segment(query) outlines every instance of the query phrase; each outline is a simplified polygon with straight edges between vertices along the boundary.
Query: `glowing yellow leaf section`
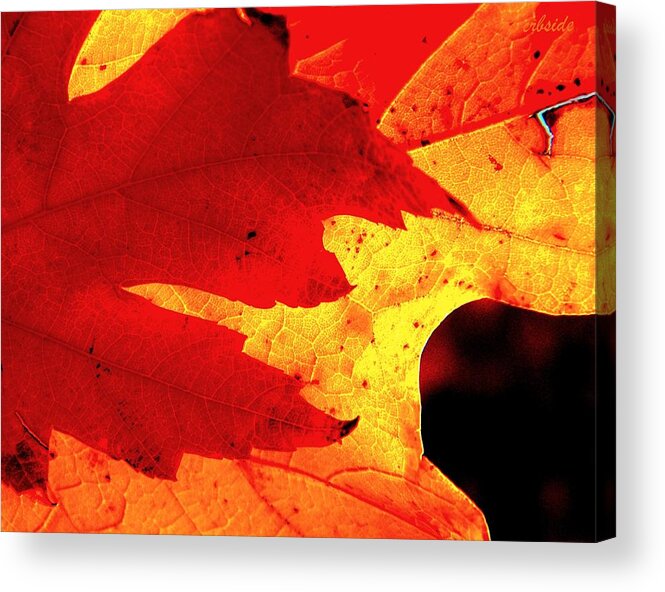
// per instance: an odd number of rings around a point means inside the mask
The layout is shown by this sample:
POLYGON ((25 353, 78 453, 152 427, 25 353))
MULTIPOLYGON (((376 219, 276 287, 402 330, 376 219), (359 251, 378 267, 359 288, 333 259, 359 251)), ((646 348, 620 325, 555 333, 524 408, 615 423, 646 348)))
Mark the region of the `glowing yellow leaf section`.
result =
POLYGON ((613 261, 615 254, 615 159, 612 151, 611 113, 593 98, 583 103, 567 105, 554 112, 556 118, 551 127, 553 138, 551 154, 546 154, 547 140, 545 131, 534 117, 517 117, 476 131, 450 138, 410 152, 415 164, 468 206, 484 227, 468 242, 471 249, 483 252, 486 262, 478 266, 477 281, 483 284, 487 296, 550 314, 576 314, 609 313, 614 310, 615 286, 613 261))
POLYGON ((96 92, 115 80, 132 66, 161 38, 189 14, 208 9, 143 9, 139 10, 110 10, 102 11, 92 27, 78 54, 70 76, 68 91, 69 100, 96 92))

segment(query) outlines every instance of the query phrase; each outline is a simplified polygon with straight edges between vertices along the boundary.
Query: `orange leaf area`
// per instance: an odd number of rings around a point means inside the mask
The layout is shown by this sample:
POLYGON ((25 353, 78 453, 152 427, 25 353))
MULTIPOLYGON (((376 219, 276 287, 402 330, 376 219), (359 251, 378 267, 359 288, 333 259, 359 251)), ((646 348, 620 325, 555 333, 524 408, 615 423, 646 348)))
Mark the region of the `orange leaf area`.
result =
POLYGON ((336 472, 325 478, 292 467, 289 457, 274 460, 220 461, 189 455, 184 457, 176 481, 163 481, 138 475, 126 463, 112 460, 66 435, 54 431, 49 445, 53 458, 49 467, 49 488, 55 505, 50 506, 17 494, 9 486, 2 484, 2 530, 27 530, 35 532, 71 532, 229 535, 343 537, 356 536, 390 538, 443 538, 462 539, 487 538, 487 530, 481 515, 472 503, 425 459, 413 480, 368 468, 336 472))

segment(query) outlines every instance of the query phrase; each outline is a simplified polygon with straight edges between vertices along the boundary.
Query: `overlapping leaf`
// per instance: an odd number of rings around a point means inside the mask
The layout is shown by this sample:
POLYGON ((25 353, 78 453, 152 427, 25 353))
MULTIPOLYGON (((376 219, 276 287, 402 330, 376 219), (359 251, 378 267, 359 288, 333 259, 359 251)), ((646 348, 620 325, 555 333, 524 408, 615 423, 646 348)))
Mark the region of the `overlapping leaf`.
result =
POLYGON ((288 77, 284 22, 258 12, 251 28, 228 10, 193 15, 167 34, 113 84, 69 100, 68 85, 74 60, 88 61, 78 51, 96 16, 88 13, 37 13, 8 19, 3 72, 3 433, 4 476, 19 490, 44 485, 46 465, 45 451, 52 428, 64 431, 149 475, 174 478, 183 451, 218 457, 246 457, 254 447, 288 450, 301 446, 325 446, 340 439, 356 424, 323 414, 300 397, 300 381, 240 354, 243 338, 221 327, 159 310, 121 289, 147 280, 186 284, 259 306, 269 306, 278 301, 308 307, 341 296, 351 288, 336 259, 321 247, 321 220, 334 213, 350 213, 401 226, 401 209, 426 214, 432 205, 446 201, 446 195, 370 128, 366 115, 352 98, 288 77))

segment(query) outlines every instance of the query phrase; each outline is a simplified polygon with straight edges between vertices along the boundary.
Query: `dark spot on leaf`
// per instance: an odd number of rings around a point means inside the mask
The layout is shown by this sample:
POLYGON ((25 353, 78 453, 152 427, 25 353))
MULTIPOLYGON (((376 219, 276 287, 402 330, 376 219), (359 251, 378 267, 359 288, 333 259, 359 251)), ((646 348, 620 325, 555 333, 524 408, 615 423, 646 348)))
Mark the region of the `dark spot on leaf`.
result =
POLYGON ((342 99, 343 103, 346 108, 351 108, 357 106, 359 106, 359 102, 357 100, 346 94, 344 94, 343 96, 342 94, 342 99))
POLYGON ((565 85, 561 84, 560 84, 556 86, 556 88, 558 91, 562 91, 565 90, 565 85))
POLYGON ((247 240, 250 240, 256 237, 257 235, 256 231, 252 230, 247 233, 247 240))
POLYGON ((18 18, 14 20, 10 28, 9 33, 10 38, 15 32, 19 24, 20 20, 20 18, 18 18))
POLYGON ((541 52, 538 50, 536 50, 533 55, 534 59, 539 59, 541 55, 541 52))
POLYGON ((357 427, 359 420, 359 416, 358 416, 352 420, 347 421, 342 423, 339 435, 342 439, 349 434, 357 427))
POLYGON ((463 214, 467 214, 467 209, 457 200, 453 197, 452 196, 448 196, 448 200, 451 205, 452 205, 454 209, 463 214))
POLYGON ((255 8, 247 8, 245 11, 248 17, 258 20, 262 24, 269 28, 270 30, 284 48, 288 47, 289 35, 286 23, 286 18, 284 17, 260 11, 255 8))
POLYGON ((21 461, 28 461, 34 457, 34 453, 30 446, 24 441, 20 441, 16 447, 17 453, 16 457, 21 461))
POLYGON ((420 143, 421 143, 421 146, 425 146, 430 145, 430 141, 427 139, 422 139, 420 143))
POLYGON ((558 119, 558 115, 555 111, 552 110, 548 111, 543 114, 543 118, 547 124, 551 130, 553 126, 558 119))
POLYGON ((581 80, 579 78, 575 78, 574 80, 574 84, 579 87, 581 84, 581 80))
POLYGON ((17 454, 11 454, 2 455, 1 463, 2 471, 2 480, 10 485, 18 492, 33 489, 35 485, 39 485, 45 483, 46 471, 46 466, 38 462, 32 461, 26 461, 19 459, 19 447, 17 444, 17 454))
POLYGON ((494 165, 494 170, 498 172, 502 170, 503 169, 503 165, 494 157, 490 154, 489 153, 488 157, 491 164, 494 165))

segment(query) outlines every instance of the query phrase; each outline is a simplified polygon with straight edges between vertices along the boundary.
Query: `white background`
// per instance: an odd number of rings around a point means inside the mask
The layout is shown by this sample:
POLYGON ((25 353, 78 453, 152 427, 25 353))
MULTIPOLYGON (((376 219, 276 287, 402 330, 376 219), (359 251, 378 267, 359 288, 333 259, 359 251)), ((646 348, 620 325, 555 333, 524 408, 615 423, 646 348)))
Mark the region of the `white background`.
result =
MULTIPOLYGON (((597 545, 513 543, 475 543, 178 537, 0 534, 0 576, 4 590, 117 590, 120 585, 133 589, 172 590, 228 589, 295 590, 479 590, 483 589, 543 591, 556 590, 665 590, 665 546, 663 542, 665 483, 663 477, 665 445, 662 426, 665 421, 665 395, 660 372, 665 362, 663 353, 664 261, 665 220, 663 179, 665 175, 664 128, 665 24, 661 2, 618 0, 618 243, 618 539, 597 545)), ((151 2, 3 2, 4 10, 79 8, 178 7, 189 0, 151 2)), ((215 6, 214 1, 197 4, 215 6)))

